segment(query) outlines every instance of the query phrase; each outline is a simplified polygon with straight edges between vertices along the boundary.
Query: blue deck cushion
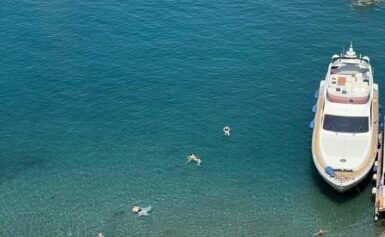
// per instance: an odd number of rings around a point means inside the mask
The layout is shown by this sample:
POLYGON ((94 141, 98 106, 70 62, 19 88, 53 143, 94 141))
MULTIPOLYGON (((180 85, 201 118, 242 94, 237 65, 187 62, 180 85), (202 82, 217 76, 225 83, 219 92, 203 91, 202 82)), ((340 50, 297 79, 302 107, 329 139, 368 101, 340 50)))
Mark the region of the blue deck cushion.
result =
POLYGON ((325 169, 325 172, 331 177, 335 177, 336 175, 336 174, 333 168, 329 166, 328 165, 325 169))

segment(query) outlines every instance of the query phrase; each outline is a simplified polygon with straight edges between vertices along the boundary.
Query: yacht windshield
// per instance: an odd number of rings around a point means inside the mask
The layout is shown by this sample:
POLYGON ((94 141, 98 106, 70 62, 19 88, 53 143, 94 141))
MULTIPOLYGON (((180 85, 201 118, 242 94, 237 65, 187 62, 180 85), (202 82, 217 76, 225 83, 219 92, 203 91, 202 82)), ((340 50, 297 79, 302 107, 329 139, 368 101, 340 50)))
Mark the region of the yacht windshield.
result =
POLYGON ((369 124, 368 117, 356 117, 338 116, 326 114, 325 113, 323 125, 323 129, 330 131, 336 132, 353 133, 363 133, 368 132, 369 128, 369 124))

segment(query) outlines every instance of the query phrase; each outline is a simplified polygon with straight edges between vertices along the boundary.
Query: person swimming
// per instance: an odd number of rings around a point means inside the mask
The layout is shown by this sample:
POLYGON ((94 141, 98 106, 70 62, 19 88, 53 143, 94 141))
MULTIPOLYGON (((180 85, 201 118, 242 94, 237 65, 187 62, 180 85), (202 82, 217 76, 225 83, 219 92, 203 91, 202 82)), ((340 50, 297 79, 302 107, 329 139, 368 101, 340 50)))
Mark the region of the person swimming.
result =
POLYGON ((312 235, 317 235, 321 236, 330 231, 328 230, 324 230, 321 228, 318 230, 320 231, 312 235))
POLYGON ((190 163, 192 161, 196 162, 197 167, 198 166, 201 166, 202 161, 200 157, 193 154, 189 154, 191 155, 187 156, 187 163, 190 163))
POLYGON ((134 214, 138 214, 140 216, 148 216, 151 211, 152 211, 152 207, 150 206, 149 206, 145 208, 143 208, 139 206, 136 204, 135 203, 132 209, 132 210, 134 214))
POLYGON ((225 126, 223 129, 225 137, 226 136, 230 136, 230 130, 231 130, 229 126, 225 126))

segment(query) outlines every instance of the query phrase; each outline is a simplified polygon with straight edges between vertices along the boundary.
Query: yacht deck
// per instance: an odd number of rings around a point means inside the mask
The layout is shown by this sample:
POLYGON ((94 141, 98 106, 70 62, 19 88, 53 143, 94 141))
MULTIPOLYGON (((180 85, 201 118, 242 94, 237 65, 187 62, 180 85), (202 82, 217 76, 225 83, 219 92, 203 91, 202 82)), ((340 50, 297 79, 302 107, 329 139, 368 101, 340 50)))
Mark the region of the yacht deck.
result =
MULTIPOLYGON (((340 180, 349 179, 353 179, 369 169, 372 163, 377 151, 377 142, 378 112, 378 91, 374 90, 373 98, 372 103, 372 112, 371 137, 371 141, 370 150, 365 160, 357 169, 353 170, 335 170, 336 175, 336 179, 340 180)), ((323 171, 327 166, 322 158, 320 154, 319 145, 319 136, 321 125, 321 120, 324 103, 324 99, 325 101, 323 90, 325 89, 325 85, 320 89, 320 93, 317 104, 317 109, 314 126, 313 139, 312 147, 314 158, 323 171)))

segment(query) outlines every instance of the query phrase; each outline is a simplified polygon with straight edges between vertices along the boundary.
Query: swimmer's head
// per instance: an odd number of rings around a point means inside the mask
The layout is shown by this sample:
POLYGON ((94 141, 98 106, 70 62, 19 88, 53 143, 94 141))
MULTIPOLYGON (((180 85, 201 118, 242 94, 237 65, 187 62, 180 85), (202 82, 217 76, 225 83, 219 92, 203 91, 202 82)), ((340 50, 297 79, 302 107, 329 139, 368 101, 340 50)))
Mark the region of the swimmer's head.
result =
POLYGON ((137 206, 134 206, 132 210, 134 213, 138 213, 140 210, 141 209, 137 206))

